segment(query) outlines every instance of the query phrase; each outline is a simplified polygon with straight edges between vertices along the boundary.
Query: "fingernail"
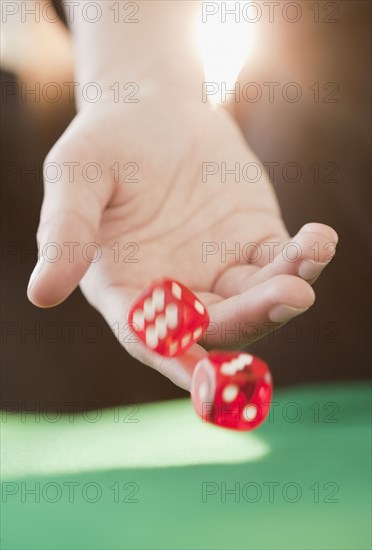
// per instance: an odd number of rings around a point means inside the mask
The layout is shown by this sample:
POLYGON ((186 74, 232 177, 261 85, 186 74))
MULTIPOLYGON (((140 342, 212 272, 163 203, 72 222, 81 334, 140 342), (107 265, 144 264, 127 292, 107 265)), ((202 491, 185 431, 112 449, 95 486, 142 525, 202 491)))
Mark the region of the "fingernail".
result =
POLYGON ((35 266, 33 271, 30 277, 27 289, 27 292, 29 292, 40 273, 45 263, 44 258, 40 257, 36 265, 35 266))
POLYGON ((299 276, 305 280, 311 280, 315 278, 320 275, 320 274, 329 262, 316 262, 312 260, 304 260, 299 266, 298 272, 299 276))
POLYGON ((269 317, 270 321, 278 323, 283 323, 290 320, 290 319, 303 313, 310 308, 299 309, 284 305, 276 305, 269 313, 269 317))

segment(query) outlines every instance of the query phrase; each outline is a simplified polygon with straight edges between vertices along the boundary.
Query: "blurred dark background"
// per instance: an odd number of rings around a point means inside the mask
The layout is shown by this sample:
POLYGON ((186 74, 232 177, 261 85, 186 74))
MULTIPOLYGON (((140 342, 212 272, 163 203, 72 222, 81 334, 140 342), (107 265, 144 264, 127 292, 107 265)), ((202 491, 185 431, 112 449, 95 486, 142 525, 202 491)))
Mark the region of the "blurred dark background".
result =
MULTIPOLYGON (((251 351, 263 357, 271 365, 276 386, 315 382, 367 379, 370 373, 370 252, 371 112, 370 103, 371 81, 370 18, 371 6, 369 2, 351 0, 337 3, 339 22, 315 24, 309 16, 293 25, 280 18, 274 24, 262 23, 257 34, 259 56, 248 60, 239 78, 242 85, 248 82, 280 82, 276 99, 271 103, 267 94, 257 103, 242 101, 235 104, 235 114, 250 145, 265 164, 275 163, 273 182, 289 230, 293 235, 305 222, 314 221, 330 224, 338 231, 340 239, 336 258, 316 284, 317 302, 308 312, 285 327, 251 346, 251 351), (283 100, 281 94, 283 84, 294 81, 300 84, 303 94, 302 100, 294 104, 283 100), (308 88, 319 82, 319 101, 315 101, 314 90, 308 88), (333 90, 338 101, 328 102, 333 90)), ((78 289, 65 304, 51 310, 40 310, 31 305, 25 296, 28 279, 36 260, 35 237, 42 198, 42 162, 47 152, 74 115, 71 103, 62 111, 50 109, 39 121, 38 110, 31 109, 16 93, 2 98, 1 147, 2 239, 1 270, 2 279, 1 296, 2 336, 1 357, 1 405, 7 407, 32 409, 54 403, 67 410, 72 401, 80 409, 134 402, 145 402, 185 396, 185 392, 151 369, 138 363, 123 350, 99 314, 88 305, 78 289)), ((16 77, 8 72, 1 72, 1 88, 16 82, 16 77)))

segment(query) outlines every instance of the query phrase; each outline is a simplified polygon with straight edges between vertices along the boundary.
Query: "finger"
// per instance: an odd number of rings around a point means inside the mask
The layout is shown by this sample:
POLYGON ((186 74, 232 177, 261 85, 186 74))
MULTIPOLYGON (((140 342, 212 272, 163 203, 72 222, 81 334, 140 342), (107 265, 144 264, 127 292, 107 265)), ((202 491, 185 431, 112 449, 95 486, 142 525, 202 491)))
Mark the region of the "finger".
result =
POLYGON ((51 307, 65 300, 76 287, 92 261, 96 259, 99 249, 97 242, 97 236, 102 212, 109 199, 111 188, 109 182, 92 183, 82 177, 81 167, 86 163, 77 155, 78 142, 70 145, 57 146, 47 158, 44 173, 44 197, 37 237, 39 252, 39 259, 30 278, 28 289, 28 296, 31 302, 40 307, 51 307), (72 172, 71 166, 75 164, 72 172))
POLYGON ((84 281, 82 287, 85 295, 90 303, 99 310, 122 345, 131 355, 142 363, 153 368, 177 385, 190 392, 192 375, 194 369, 198 361, 208 353, 200 346, 196 344, 189 349, 181 356, 170 358, 163 357, 147 348, 137 337, 131 330, 127 321, 127 317, 129 309, 133 301, 138 294, 138 289, 133 289, 119 285, 112 285, 108 287, 96 288, 93 293, 87 288, 84 281))
POLYGON ((242 265, 232 266, 224 272, 217 282, 214 288, 215 292, 226 297, 239 294, 280 274, 296 275, 313 284, 326 266, 333 258, 338 240, 336 232, 327 225, 313 223, 305 225, 294 238, 281 243, 277 242, 274 248, 274 240, 270 238, 271 248, 271 256, 263 267, 259 268, 254 265, 242 265))
POLYGON ((258 339, 281 324, 304 312, 313 305, 315 298, 314 290, 306 281, 291 275, 277 275, 271 279, 245 291, 241 294, 233 296, 215 304, 211 304, 208 309, 210 317, 210 324, 205 334, 202 342, 207 348, 224 346, 229 347, 241 347, 258 339))

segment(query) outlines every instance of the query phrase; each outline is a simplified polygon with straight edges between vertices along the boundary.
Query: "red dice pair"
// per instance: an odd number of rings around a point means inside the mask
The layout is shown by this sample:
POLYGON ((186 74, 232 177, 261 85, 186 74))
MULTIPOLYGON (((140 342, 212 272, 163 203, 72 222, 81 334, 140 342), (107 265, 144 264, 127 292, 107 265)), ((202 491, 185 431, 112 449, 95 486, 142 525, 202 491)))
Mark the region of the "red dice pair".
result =
MULTIPOLYGON (((272 392, 272 384, 269 369, 263 361, 247 353, 233 352, 213 352, 198 362, 194 372, 191 393, 194 406, 200 417, 205 421, 233 429, 242 430, 249 430, 258 426, 268 414, 272 392)), ((130 309, 128 319, 132 329, 147 347, 163 356, 170 357, 181 355, 196 342, 199 340, 208 327, 209 315, 204 305, 189 289, 177 281, 166 279, 156 282, 146 288, 130 309)))

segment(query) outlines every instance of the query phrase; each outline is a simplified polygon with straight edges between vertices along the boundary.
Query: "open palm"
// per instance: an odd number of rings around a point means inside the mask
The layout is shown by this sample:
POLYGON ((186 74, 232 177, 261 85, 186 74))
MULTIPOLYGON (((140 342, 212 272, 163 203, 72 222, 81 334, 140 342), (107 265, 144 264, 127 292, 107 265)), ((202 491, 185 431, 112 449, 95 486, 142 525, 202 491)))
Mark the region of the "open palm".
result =
POLYGON ((29 287, 29 297, 37 306, 48 307, 63 301, 79 283, 88 301, 101 312, 127 350, 138 359, 160 371, 180 386, 189 389, 193 367, 208 347, 243 346, 311 306, 315 298, 311 285, 333 254, 338 235, 330 228, 320 224, 306 224, 294 239, 291 247, 272 188, 258 160, 247 146, 235 122, 224 109, 215 109, 206 104, 161 102, 148 98, 133 106, 103 102, 91 109, 81 111, 47 157, 48 171, 57 165, 61 178, 46 178, 44 199, 38 236, 40 251, 47 250, 47 243, 57 243, 63 252, 57 261, 40 261, 29 287), (130 333, 126 320, 129 305, 140 289, 151 281, 163 277, 175 278, 191 288, 208 307, 211 323, 202 346, 195 345, 181 357, 165 359, 148 350, 130 333), (237 174, 225 174, 225 170, 235 169, 237 174))

